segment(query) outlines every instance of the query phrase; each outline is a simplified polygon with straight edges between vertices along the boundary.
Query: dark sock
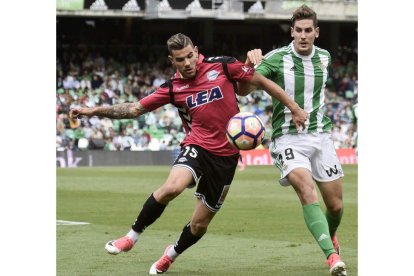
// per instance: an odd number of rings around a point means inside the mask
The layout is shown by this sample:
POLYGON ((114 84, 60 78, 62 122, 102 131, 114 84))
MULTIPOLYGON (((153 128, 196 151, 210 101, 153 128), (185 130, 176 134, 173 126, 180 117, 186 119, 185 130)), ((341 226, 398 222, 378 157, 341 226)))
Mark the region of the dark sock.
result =
POLYGON ((343 209, 341 209, 341 211, 338 216, 333 215, 327 211, 326 212, 325 214, 329 227, 330 234, 331 236, 335 235, 336 232, 339 225, 340 224, 343 213, 343 209))
POLYGON ((192 234, 190 224, 187 224, 183 229, 182 233, 181 234, 174 247, 175 251, 179 254, 180 254, 186 250, 188 248, 197 242, 203 236, 198 237, 192 234))
POLYGON ((160 217, 164 210, 166 206, 156 201, 152 193, 150 196, 144 204, 142 209, 132 227, 133 230, 139 233, 142 233, 145 229, 147 227, 153 223, 154 222, 160 217))

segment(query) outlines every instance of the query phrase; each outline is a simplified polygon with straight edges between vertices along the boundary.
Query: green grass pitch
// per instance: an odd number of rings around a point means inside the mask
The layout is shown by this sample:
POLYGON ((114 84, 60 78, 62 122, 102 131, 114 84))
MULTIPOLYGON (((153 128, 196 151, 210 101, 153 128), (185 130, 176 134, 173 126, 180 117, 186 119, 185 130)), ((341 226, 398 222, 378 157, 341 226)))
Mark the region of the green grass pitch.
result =
MULTIPOLYGON (((147 275, 151 264, 159 258, 167 245, 175 242, 183 227, 190 219, 195 204, 194 189, 187 189, 168 206, 162 216, 144 232, 139 241, 131 251, 114 256, 106 253, 104 246, 107 241, 124 235, 130 228, 148 195, 164 182, 170 170, 167 166, 143 167, 107 167, 93 168, 57 169, 57 220, 84 222, 91 223, 86 225, 57 225, 56 258, 57 275, 147 275)), ((237 171, 231 188, 223 207, 210 224, 207 234, 195 245, 181 255, 166 275, 282 275, 312 276, 329 275, 328 267, 324 262, 324 256, 306 227, 298 198, 291 187, 285 188, 278 184, 279 174, 276 168, 271 166, 248 166, 245 171, 237 171)), ((344 165, 344 216, 338 232, 342 257, 348 268, 348 275, 358 275, 357 206, 357 165, 344 165)))

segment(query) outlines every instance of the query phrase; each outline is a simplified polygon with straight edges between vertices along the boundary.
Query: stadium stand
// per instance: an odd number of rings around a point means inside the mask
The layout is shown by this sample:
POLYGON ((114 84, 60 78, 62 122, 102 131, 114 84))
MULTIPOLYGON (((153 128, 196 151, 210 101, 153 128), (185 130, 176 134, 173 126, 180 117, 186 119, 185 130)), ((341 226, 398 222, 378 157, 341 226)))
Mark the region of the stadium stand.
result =
MULTIPOLYGON (((179 143, 184 135, 176 108, 169 105, 137 119, 113 120, 95 117, 89 119, 83 118, 78 125, 71 125, 67 115, 70 108, 77 106, 86 106, 111 105, 119 103, 137 101, 152 92, 173 73, 169 67, 146 63, 122 63, 112 58, 108 58, 92 52, 86 53, 62 53, 63 59, 57 59, 56 122, 56 150, 61 151, 69 147, 76 150, 96 149, 115 150, 171 150, 179 147, 179 143)), ((352 105, 356 103, 358 91, 356 49, 345 47, 340 47, 333 62, 332 70, 326 91, 326 103, 327 113, 335 124, 333 132, 336 148, 346 148, 353 147, 352 139, 354 135, 352 125, 352 105)), ((266 128, 270 130, 271 101, 262 91, 257 91, 246 97, 240 97, 240 110, 257 113, 266 124, 266 128)))
MULTIPOLYGON (((171 106, 166 106, 137 119, 123 120, 113 120, 97 117, 79 120, 79 124, 71 124, 68 118, 69 109, 76 106, 114 105, 118 103, 138 101, 152 92, 174 73, 166 57, 165 41, 172 33, 183 32, 191 36, 205 55, 230 55, 244 61, 247 50, 259 47, 266 52, 285 44, 289 41, 289 22, 287 17, 298 1, 281 1, 277 0, 259 1, 248 0, 238 1, 209 1, 205 0, 165 1, 139 1, 84 0, 84 7, 66 8, 64 1, 57 1, 57 51, 56 74, 56 150, 106 150, 110 151, 165 150, 177 149, 184 135, 177 111, 171 106), (185 14, 186 19, 180 18, 179 14, 185 14), (170 18, 162 18, 167 13, 170 18), (230 17, 237 12, 237 17, 230 17)), ((358 91, 356 1, 340 0, 311 1, 320 11, 320 27, 325 34, 315 44, 331 51, 333 63, 326 89, 326 109, 334 124, 333 135, 337 149, 354 147, 355 141, 352 113, 352 107, 357 101, 358 91)), ((270 134, 271 101, 261 90, 240 99, 240 110, 257 113, 266 124, 267 138, 270 134)), ((268 146, 268 138, 263 146, 268 146)))

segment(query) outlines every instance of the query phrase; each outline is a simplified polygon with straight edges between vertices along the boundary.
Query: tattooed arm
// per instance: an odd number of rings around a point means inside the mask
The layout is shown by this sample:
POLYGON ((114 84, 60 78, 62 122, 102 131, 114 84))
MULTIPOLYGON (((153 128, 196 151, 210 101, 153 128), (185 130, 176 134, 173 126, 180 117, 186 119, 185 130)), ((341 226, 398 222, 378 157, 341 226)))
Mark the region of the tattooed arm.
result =
POLYGON ((126 103, 118 104, 110 106, 104 106, 88 108, 75 108, 70 111, 69 116, 71 119, 75 119, 81 116, 88 116, 86 117, 96 116, 105 117, 113 119, 122 119, 135 118, 141 115, 146 113, 148 111, 138 102, 133 103, 126 103))

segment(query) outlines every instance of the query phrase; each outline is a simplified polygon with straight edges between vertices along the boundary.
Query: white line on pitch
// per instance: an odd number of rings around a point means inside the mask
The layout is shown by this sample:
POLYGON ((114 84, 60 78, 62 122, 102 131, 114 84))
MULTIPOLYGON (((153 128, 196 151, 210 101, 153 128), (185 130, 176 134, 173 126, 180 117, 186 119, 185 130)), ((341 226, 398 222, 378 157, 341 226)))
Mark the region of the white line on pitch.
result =
POLYGON ((72 221, 60 220, 56 220, 57 225, 86 225, 91 223, 85 222, 80 222, 72 221))

